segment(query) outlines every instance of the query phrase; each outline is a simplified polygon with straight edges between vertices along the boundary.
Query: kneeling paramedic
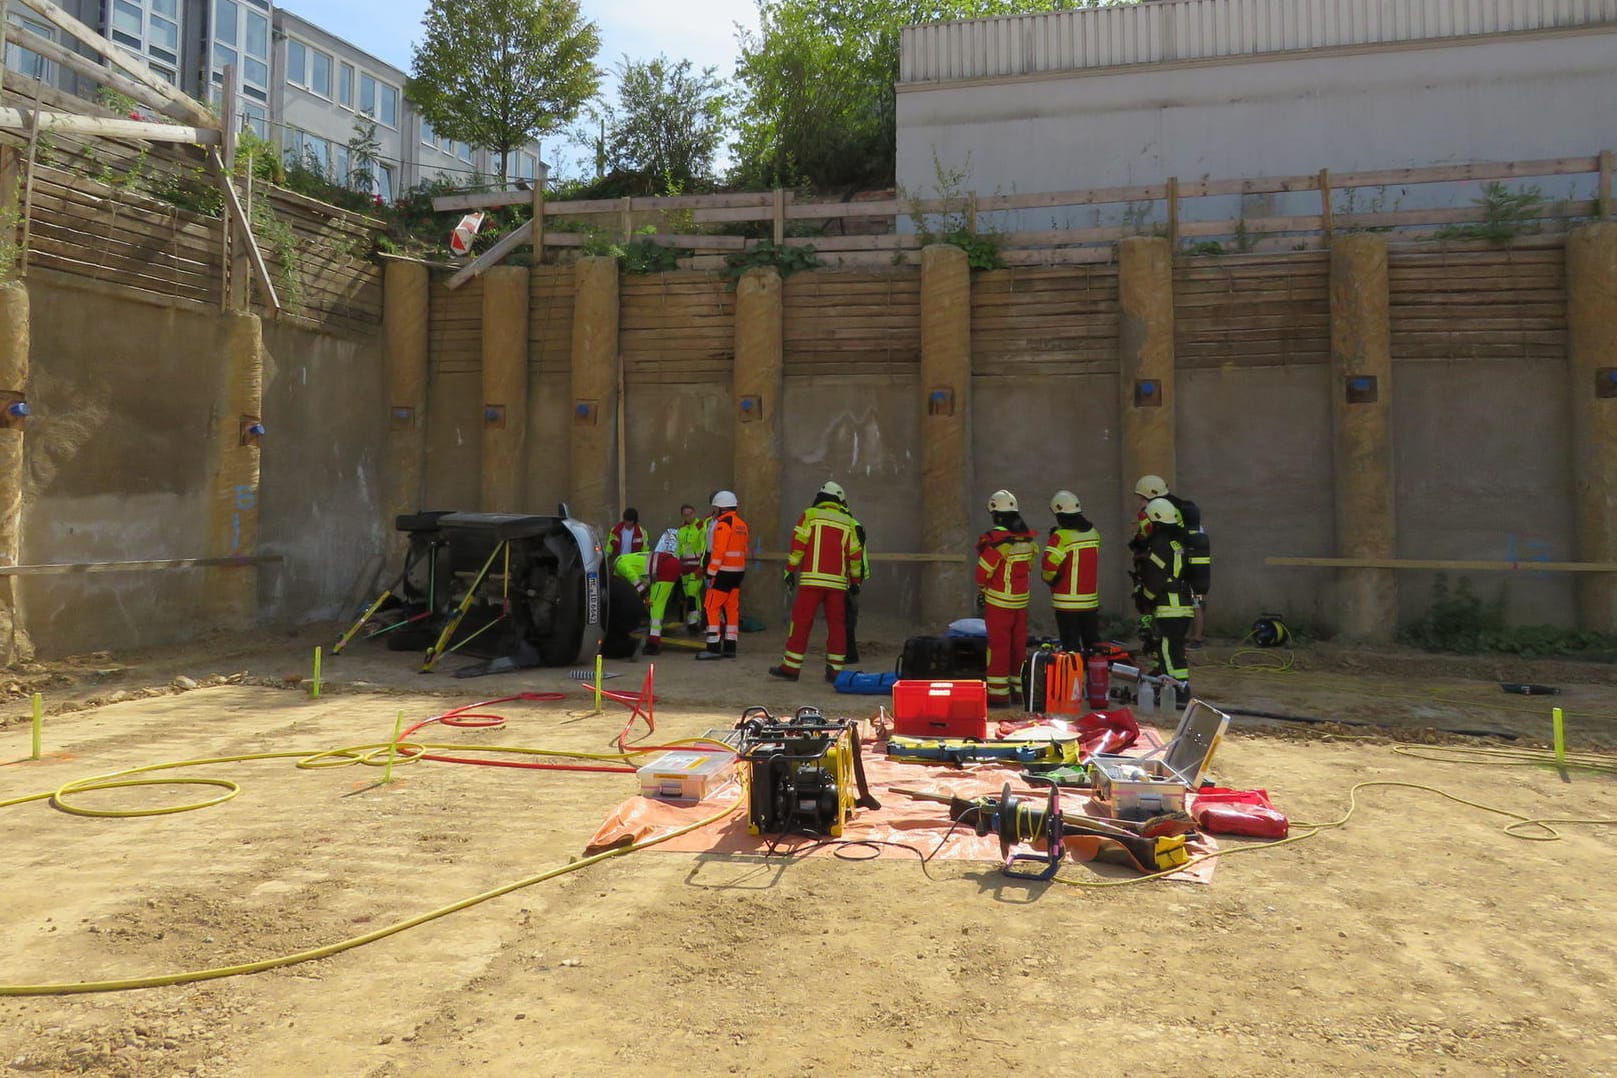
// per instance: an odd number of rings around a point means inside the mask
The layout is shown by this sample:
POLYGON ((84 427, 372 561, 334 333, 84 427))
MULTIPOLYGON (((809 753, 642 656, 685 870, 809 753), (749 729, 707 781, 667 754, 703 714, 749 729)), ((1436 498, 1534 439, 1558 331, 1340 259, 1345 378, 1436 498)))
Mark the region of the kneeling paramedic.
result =
POLYGON ((840 484, 828 481, 796 522, 784 576, 789 586, 797 573, 797 584, 789 634, 780 664, 769 669, 770 676, 798 681, 813 623, 820 608, 824 606, 827 629, 825 679, 833 682, 846 663, 846 599, 850 587, 856 587, 862 579, 863 555, 857 522, 844 510, 845 494, 840 484))

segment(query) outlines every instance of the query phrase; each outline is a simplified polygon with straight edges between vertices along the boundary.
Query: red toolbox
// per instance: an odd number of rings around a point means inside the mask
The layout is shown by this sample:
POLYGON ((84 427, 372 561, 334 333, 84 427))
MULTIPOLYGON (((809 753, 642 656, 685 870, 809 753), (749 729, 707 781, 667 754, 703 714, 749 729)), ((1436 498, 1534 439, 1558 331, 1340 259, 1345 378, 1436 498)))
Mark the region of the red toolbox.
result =
POLYGON ((895 683, 892 689, 894 733, 910 736, 987 739, 987 703, 986 684, 979 680, 953 680, 941 681, 902 680, 895 683))

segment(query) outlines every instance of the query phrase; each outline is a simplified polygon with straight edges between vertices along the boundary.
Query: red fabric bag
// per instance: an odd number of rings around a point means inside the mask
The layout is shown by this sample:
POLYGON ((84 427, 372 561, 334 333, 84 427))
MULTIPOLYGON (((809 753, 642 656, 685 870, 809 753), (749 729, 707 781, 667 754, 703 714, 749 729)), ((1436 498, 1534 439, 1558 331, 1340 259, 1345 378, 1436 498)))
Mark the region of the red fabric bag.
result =
POLYGON ((1289 819, 1272 806, 1266 790, 1241 791, 1226 788, 1210 787, 1194 793, 1191 814, 1200 828, 1209 833, 1273 839, 1285 838, 1289 831, 1289 819))

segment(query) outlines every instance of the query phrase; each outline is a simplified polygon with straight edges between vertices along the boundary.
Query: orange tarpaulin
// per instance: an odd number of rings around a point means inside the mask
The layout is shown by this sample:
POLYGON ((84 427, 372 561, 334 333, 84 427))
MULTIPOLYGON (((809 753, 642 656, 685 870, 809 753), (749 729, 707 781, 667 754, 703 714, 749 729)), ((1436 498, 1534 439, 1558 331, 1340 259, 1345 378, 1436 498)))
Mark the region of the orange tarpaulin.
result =
MULTIPOLYGON (((1042 803, 1048 799, 1048 786, 1030 786, 1019 779, 1017 769, 980 763, 963 768, 888 760, 877 741, 862 743, 865 770, 871 794, 881 803, 881 809, 856 809, 844 828, 840 842, 884 844, 867 847, 877 857, 908 857, 919 853, 931 858, 997 862, 1002 860, 997 836, 977 836, 972 826, 953 824, 946 805, 894 792, 894 786, 967 799, 998 795, 1008 780, 1014 794, 1042 803)), ((635 796, 623 802, 610 814, 587 845, 590 853, 664 834, 700 820, 737 803, 742 795, 740 785, 732 782, 698 803, 635 796)), ((674 852, 747 854, 832 852, 840 847, 809 836, 762 836, 748 834, 745 806, 723 818, 657 845, 656 849, 674 852)), ((1069 836, 1064 839, 1068 858, 1078 861, 1111 860, 1129 864, 1119 844, 1103 837, 1069 836)), ((1091 803, 1086 790, 1061 791, 1060 809, 1069 819, 1088 815, 1091 803)), ((1206 861, 1172 877, 1204 882, 1211 880, 1213 861, 1206 861)), ((1217 849, 1212 839, 1200 835, 1187 846, 1192 857, 1217 849)), ((1146 729, 1139 752, 1161 743, 1155 732, 1146 729)))

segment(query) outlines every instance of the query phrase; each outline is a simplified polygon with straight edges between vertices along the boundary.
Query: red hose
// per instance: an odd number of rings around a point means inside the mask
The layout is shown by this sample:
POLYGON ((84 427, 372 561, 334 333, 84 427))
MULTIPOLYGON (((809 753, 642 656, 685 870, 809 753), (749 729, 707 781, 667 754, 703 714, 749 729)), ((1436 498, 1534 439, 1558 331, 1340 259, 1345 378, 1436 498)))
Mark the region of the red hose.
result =
MULTIPOLYGON (((533 702, 559 702, 567 700, 567 694, 559 692, 524 692, 509 696, 468 704, 416 723, 400 734, 396 744, 403 744, 418 730, 435 723, 458 728, 499 728, 507 722, 504 716, 477 710, 488 706, 517 700, 533 702)), ((421 752, 407 752, 408 757, 443 762, 522 769, 625 773, 635 773, 637 768, 620 765, 546 763, 468 758, 421 752)), ((631 701, 617 700, 626 704, 631 701)))

